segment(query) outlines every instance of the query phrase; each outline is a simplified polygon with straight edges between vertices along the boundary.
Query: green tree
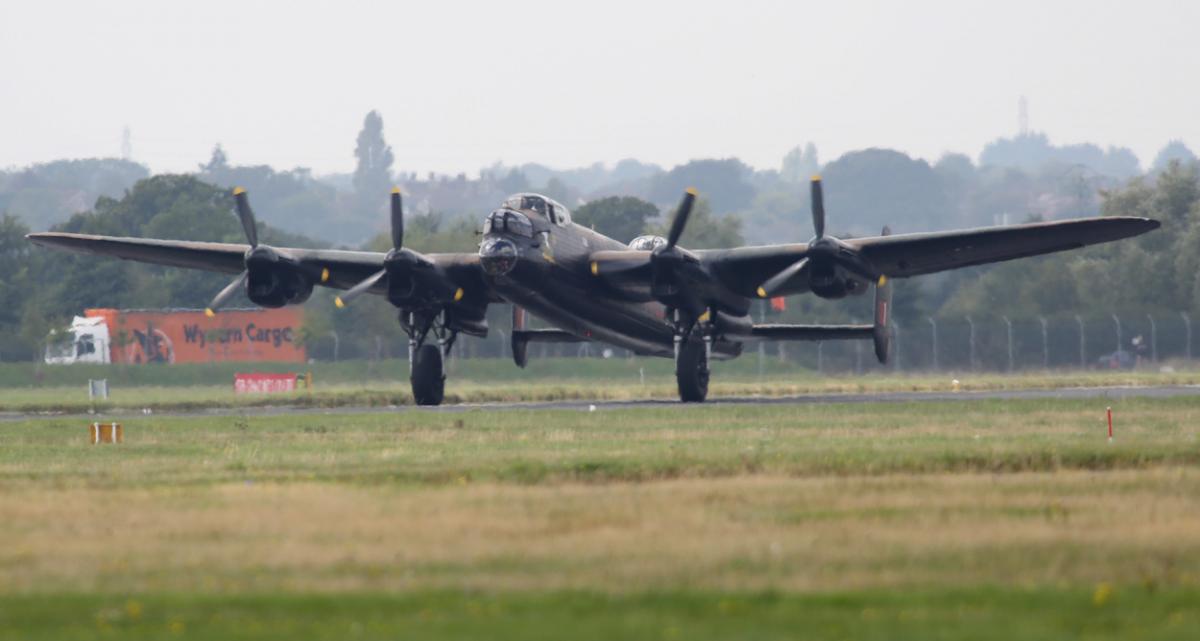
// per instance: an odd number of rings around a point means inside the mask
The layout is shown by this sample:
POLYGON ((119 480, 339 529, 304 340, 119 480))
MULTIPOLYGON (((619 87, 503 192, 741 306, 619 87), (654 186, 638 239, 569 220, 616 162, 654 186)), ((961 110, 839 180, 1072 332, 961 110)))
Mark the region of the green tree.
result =
POLYGON ((360 215, 372 219, 383 210, 392 181, 391 170, 394 159, 392 149, 386 142, 383 132, 383 120, 377 111, 372 110, 366 116, 356 141, 355 155, 357 163, 353 178, 353 185, 359 201, 360 215))
POLYGON ((806 183, 815 174, 819 173, 820 167, 817 150, 814 143, 810 142, 803 147, 796 146, 786 154, 782 162, 780 173, 780 178, 785 181, 795 183, 806 183))
MULTIPOLYGON (((712 208, 707 199, 702 198, 697 200, 679 244, 690 249, 702 249, 735 247, 745 244, 741 233, 741 219, 736 215, 728 215, 718 218, 713 214, 712 208)), ((651 228, 650 233, 666 236, 670 223, 670 218, 676 213, 673 211, 663 220, 661 225, 651 228)))
POLYGON ((579 225, 592 228, 608 237, 627 242, 644 233, 648 222, 660 216, 658 208, 651 203, 634 197, 621 197, 613 196, 592 201, 580 207, 573 212, 573 220, 579 225))

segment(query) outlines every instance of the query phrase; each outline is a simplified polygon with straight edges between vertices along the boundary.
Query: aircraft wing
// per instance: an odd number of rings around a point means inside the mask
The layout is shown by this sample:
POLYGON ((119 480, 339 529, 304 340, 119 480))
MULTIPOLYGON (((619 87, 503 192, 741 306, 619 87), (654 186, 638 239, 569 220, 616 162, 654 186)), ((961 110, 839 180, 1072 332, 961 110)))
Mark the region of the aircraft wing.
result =
POLYGON ((1139 235, 1158 228, 1161 223, 1151 219, 1135 217, 1101 217, 946 232, 903 234, 846 240, 847 244, 858 248, 871 265, 890 277, 906 277, 1075 249, 1139 235))
MULTIPOLYGON (((1100 217, 944 232, 904 234, 848 239, 844 241, 847 248, 858 254, 879 274, 900 278, 1069 250, 1139 235, 1160 227, 1159 221, 1136 217, 1100 217)), ((724 285, 740 295, 753 297, 762 283, 805 256, 809 249, 805 243, 715 250, 700 250, 695 252, 724 285)), ((774 295, 787 295, 808 291, 806 278, 796 277, 774 295)))
MULTIPOLYGON (((30 233, 27 239, 38 245, 78 253, 115 257, 138 262, 232 274, 240 273, 244 267, 243 257, 250 246, 241 244, 149 239, 52 232, 30 233)), ((328 269, 328 279, 324 283, 317 277, 313 283, 340 289, 348 289, 382 268, 385 253, 275 247, 277 251, 297 259, 315 276, 328 269)), ((475 253, 426 254, 430 260, 444 268, 449 276, 467 292, 468 298, 478 302, 493 302, 498 299, 491 295, 483 279, 478 257, 475 253)), ((372 293, 383 294, 385 287, 381 284, 372 289, 372 293)))

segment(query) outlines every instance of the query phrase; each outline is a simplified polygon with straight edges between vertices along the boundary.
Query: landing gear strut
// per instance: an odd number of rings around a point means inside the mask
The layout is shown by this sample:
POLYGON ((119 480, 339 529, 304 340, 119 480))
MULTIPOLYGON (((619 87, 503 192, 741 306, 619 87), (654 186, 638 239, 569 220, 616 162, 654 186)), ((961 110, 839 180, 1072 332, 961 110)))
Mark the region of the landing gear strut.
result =
POLYGON ((677 311, 673 314, 674 320, 675 371, 679 395, 682 402, 702 402, 706 399, 710 374, 709 366, 713 337, 710 324, 684 320, 677 311))
POLYGON ((401 314, 400 320, 402 327, 409 337, 410 381, 415 404, 425 406, 433 406, 440 405, 444 398, 444 389, 446 377, 444 363, 457 337, 457 332, 448 328, 445 313, 422 313, 409 312, 401 314), (436 338, 436 343, 432 344, 427 341, 431 333, 436 338))

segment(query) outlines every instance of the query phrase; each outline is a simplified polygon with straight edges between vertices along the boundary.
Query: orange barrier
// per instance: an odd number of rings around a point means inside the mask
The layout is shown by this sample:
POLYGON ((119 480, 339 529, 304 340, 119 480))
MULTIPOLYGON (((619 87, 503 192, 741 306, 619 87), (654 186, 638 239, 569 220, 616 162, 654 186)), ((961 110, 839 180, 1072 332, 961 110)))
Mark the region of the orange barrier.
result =
POLYGON ((117 423, 100 423, 96 422, 89 425, 89 435, 92 444, 111 443, 123 443, 123 429, 121 424, 117 423))

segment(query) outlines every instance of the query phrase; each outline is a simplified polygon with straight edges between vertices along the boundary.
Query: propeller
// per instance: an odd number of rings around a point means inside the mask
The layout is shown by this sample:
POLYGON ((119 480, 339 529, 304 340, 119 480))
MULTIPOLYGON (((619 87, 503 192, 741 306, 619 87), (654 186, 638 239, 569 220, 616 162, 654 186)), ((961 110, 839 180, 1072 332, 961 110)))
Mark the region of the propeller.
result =
MULTIPOLYGON (((246 255, 247 261, 259 246, 255 216, 249 204, 246 190, 241 187, 236 187, 233 192, 236 211, 250 247, 246 255)), ((215 311, 230 299, 238 290, 244 286, 248 278, 248 270, 244 269, 239 275, 216 295, 205 309, 205 314, 210 317, 215 316, 215 311)))
POLYGON ((651 285, 652 292, 658 297, 672 296, 678 292, 678 269, 689 257, 677 247, 692 212, 697 194, 694 188, 687 188, 671 223, 665 245, 654 250, 649 257, 652 272, 651 285))
POLYGON ((353 300, 370 290, 386 278, 388 279, 389 299, 394 305, 401 306, 400 301, 411 301, 414 294, 445 302, 451 300, 458 302, 464 297, 465 291, 450 281, 426 258, 403 247, 404 233, 404 221, 401 190, 397 186, 391 191, 390 208, 390 218, 392 247, 384 258, 382 268, 334 299, 335 305, 341 309, 353 300))
POLYGON ((815 235, 803 256, 798 260, 765 281, 756 291, 761 298, 768 298, 799 276, 801 272, 808 270, 810 274, 818 266, 831 269, 838 266, 867 280, 873 281, 879 276, 872 267, 863 260, 858 252, 836 238, 825 235, 826 217, 823 199, 823 190, 820 176, 812 176, 811 185, 812 217, 815 235))
POLYGON ((385 257, 383 268, 376 272, 335 298, 335 305, 340 308, 344 307, 350 302, 368 291, 387 276, 389 263, 392 263, 403 248, 404 226, 401 191, 398 187, 394 187, 391 192, 390 203, 390 216, 392 248, 385 257))

